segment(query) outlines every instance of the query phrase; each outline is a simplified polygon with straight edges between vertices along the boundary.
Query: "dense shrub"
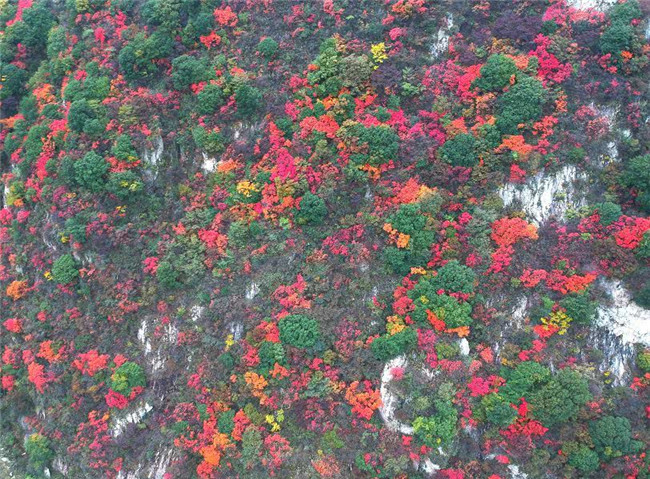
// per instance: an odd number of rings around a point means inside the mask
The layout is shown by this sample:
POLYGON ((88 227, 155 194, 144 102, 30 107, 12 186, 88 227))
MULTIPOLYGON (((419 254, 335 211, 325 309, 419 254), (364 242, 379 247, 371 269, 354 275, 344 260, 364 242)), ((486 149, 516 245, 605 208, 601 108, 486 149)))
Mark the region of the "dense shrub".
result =
POLYGON ((595 210, 598 214, 600 218, 600 223, 607 227, 618 220, 622 214, 622 211, 619 205, 611 202, 604 202, 599 204, 595 205, 595 210))
POLYGON ((54 261, 51 272, 54 280, 55 281, 60 284, 67 284, 76 280, 79 274, 75 260, 70 254, 65 254, 54 261))
POLYGON ((305 224, 320 224, 327 215, 328 211, 325 203, 322 198, 309 192, 307 192, 302 198, 300 204, 300 208, 296 215, 297 223, 302 225, 305 224))
POLYGON ((595 447, 596 452, 605 459, 609 459, 636 452, 640 450, 642 446, 640 442, 632 439, 630 422, 627 418, 623 417, 606 416, 591 423, 589 427, 590 435, 595 447))
POLYGON ((387 361, 393 358, 401 355, 413 348, 417 343, 417 333, 415 329, 411 328, 406 328, 392 335, 387 334, 379 337, 374 340, 371 345, 371 349, 375 357, 381 361, 387 361))
POLYGON ((310 348, 314 346, 320 338, 320 333, 317 321, 301 314, 294 314, 282 318, 278 323, 280 338, 283 343, 299 348, 310 348))
POLYGON ((510 78, 518 72, 516 65, 512 59, 502 54, 496 54, 490 56, 480 71, 480 77, 475 80, 471 85, 486 91, 499 91, 509 84, 510 78))
POLYGON ((590 300, 589 295, 582 293, 584 294, 573 294, 565 296, 558 304, 566 310, 566 314, 576 323, 586 325, 590 324, 594 318, 596 313, 596 304, 590 300))
POLYGON ((537 120, 541 117, 546 96, 546 93, 540 81, 531 77, 523 76, 501 96, 498 100, 498 113, 496 125, 503 134, 517 134, 519 124, 537 120))
POLYGON ((545 427, 551 427, 568 421, 574 418, 578 412, 592 397, 590 393, 586 379, 578 372, 566 368, 561 370, 544 386, 530 395, 530 403, 533 416, 539 420, 545 427))
POLYGON ((259 42, 258 47, 257 45, 257 50, 265 59, 270 60, 277 52, 278 48, 278 44, 273 38, 267 37, 259 42))
POLYGON ((86 153, 83 158, 74 163, 75 179, 77 184, 93 193, 97 193, 104 189, 106 183, 105 176, 109 168, 109 164, 99 155, 93 151, 86 153))
POLYGON ((127 361, 114 371, 110 379, 110 388, 116 392, 128 397, 134 387, 146 387, 146 376, 142 367, 135 363, 127 361))
POLYGON ((472 167, 478 163, 477 140, 472 134, 462 133, 446 141, 440 149, 440 154, 443 160, 453 166, 472 167))

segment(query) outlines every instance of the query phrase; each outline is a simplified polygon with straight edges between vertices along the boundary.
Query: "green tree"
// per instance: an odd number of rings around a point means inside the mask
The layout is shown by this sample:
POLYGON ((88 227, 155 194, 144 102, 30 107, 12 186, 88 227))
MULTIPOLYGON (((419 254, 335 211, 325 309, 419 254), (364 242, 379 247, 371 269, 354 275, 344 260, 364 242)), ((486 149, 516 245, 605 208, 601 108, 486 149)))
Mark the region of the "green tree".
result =
POLYGON ((476 166, 478 162, 477 145, 477 139, 471 134, 461 133, 446 141, 439 150, 442 159, 453 166, 470 167, 476 166))
POLYGON ((600 218, 600 223, 605 226, 608 226, 615 222, 619 219, 622 214, 622 211, 619 205, 608 201, 601 203, 595 205, 594 209, 598 214, 600 218))
POLYGON ((586 380, 579 372, 566 368, 561 370, 544 386, 530 395, 530 403, 533 416, 539 420, 544 426, 549 427, 564 423, 575 417, 579 410, 592 398, 586 380))
POLYGON ((133 362, 127 361, 114 371, 110 379, 110 388, 115 391, 125 396, 129 396, 134 387, 146 387, 146 376, 141 366, 133 362))
POLYGON ((179 281, 179 273, 169 261, 163 260, 159 264, 156 271, 156 276, 161 285, 167 288, 171 289, 179 287, 181 284, 179 281))
POLYGON ((312 192, 307 192, 302 198, 300 202, 300 208, 296 214, 297 223, 302 225, 307 224, 313 224, 317 225, 322 223, 328 212, 327 208, 323 199, 318 196, 311 193, 312 192))
POLYGON ((438 274, 429 280, 429 287, 436 290, 442 289, 451 292, 472 293, 474 290, 474 284, 476 276, 472 269, 466 266, 461 264, 456 260, 450 260, 438 270, 438 274))
POLYGON ((256 88, 248 84, 244 83, 235 91, 235 99, 237 107, 237 115, 243 119, 251 119, 263 107, 263 97, 261 92, 256 88))
POLYGON ((38 433, 32 433, 27 439, 25 443, 25 451, 28 457, 30 465, 34 468, 35 471, 42 472, 45 466, 46 468, 55 456, 55 452, 52 450, 50 440, 46 437, 38 433))
POLYGON ((604 459, 609 459, 637 452, 642 448, 642 443, 632 439, 630 421, 624 417, 607 416, 590 423, 589 431, 597 453, 604 459))
POLYGON ((538 389, 550 380, 551 376, 550 370, 546 367, 534 361, 526 361, 518 364, 515 369, 503 368, 501 374, 506 380, 506 384, 500 388, 499 393, 505 397, 509 402, 516 403, 522 398, 526 397, 533 391, 538 389))
POLYGON ((636 363, 638 367, 642 372, 646 373, 650 372, 650 350, 641 351, 637 354, 636 363))
POLYGON ((629 50, 634 36, 634 28, 628 23, 618 22, 614 22, 604 31, 600 39, 600 48, 603 54, 618 54, 624 50, 629 50))
POLYGON ((638 191, 637 202, 646 212, 650 212, 650 155, 633 157, 627 165, 621 177, 621 182, 623 186, 636 189, 638 191))
POLYGON ((523 76, 512 86, 498 98, 498 112, 496 125, 503 134, 517 134, 518 130, 518 125, 539 119, 543 112, 543 107, 546 97, 546 93, 540 81, 531 77, 523 76))
POLYGON ((584 474, 590 474, 597 470, 600 464, 599 458, 597 453, 586 446, 582 445, 569 455, 568 463, 584 474))
POLYGON ((68 284, 76 280, 79 274, 75 260, 70 254, 65 254, 54 261, 51 272, 55 282, 62 285, 68 284))
POLYGON ((480 71, 480 77, 475 80, 472 84, 473 87, 477 87, 487 92, 499 91, 509 84, 510 78, 518 72, 516 65, 512 59, 502 54, 494 54, 489 57, 483 66, 480 71))
POLYGON ((564 308, 568 316, 573 319, 575 323, 587 325, 594 319, 596 312, 596 304, 591 300, 587 294, 583 293, 581 294, 571 294, 566 296, 559 302, 560 306, 564 308))
POLYGON ((280 340, 284 343, 299 348, 312 348, 320 339, 320 333, 317 321, 302 314, 294 314, 283 317, 278 323, 280 340))
POLYGON ((224 94, 222 88, 215 83, 207 83, 197 95, 199 113, 206 115, 214 114, 218 108, 224 104, 224 94))
POLYGON ((106 182, 105 177, 110 165, 99 155, 93 151, 90 151, 80 159, 74 163, 75 180, 78 185, 94 193, 100 192, 104 189, 106 182))
POLYGON ((415 329, 411 328, 406 328, 401 331, 392 335, 388 334, 379 337, 374 340, 371 345, 371 349, 375 357, 381 361, 386 361, 403 354, 415 347, 417 343, 417 333, 415 329))
POLYGON ((267 37, 259 42, 258 47, 257 45, 257 50, 265 59, 270 60, 277 52, 278 48, 278 44, 273 38, 267 37))
POLYGON ((416 436, 426 445, 430 447, 435 448, 449 444, 456 435, 456 426, 458 418, 458 412, 451 402, 438 399, 434 402, 436 410, 436 414, 429 417, 417 417, 413 422, 413 430, 416 436))
POLYGON ((481 405, 484 410, 487 421, 501 428, 506 427, 512 423, 517 418, 517 411, 511 404, 511 403, 498 393, 492 393, 483 397, 481 401, 481 405))
POLYGON ((172 60, 172 73, 171 77, 174 88, 178 90, 186 90, 193 84, 214 79, 215 75, 211 68, 203 61, 189 55, 182 55, 172 60))
POLYGON ((110 173, 108 183, 107 190, 122 200, 132 200, 137 197, 139 192, 143 192, 144 184, 140 176, 135 173, 131 170, 126 170, 124 171, 110 173))

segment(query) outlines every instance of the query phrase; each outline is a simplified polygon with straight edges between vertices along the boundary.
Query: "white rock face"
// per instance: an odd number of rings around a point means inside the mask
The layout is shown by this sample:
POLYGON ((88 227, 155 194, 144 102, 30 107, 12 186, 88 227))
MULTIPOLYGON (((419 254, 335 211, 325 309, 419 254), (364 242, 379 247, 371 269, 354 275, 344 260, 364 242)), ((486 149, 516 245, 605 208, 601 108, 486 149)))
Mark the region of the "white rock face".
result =
POLYGON ((397 395, 390 390, 389 383, 393 379, 392 372, 392 368, 405 368, 408 363, 406 357, 402 355, 395 358, 387 362, 384 367, 381 378, 380 395, 382 403, 379 410, 381 416, 388 429, 392 431, 407 435, 413 435, 413 427, 409 425, 399 422, 394 416, 398 401, 397 395))
POLYGON ((527 479, 527 474, 520 472, 519 467, 519 466, 512 464, 511 464, 507 466, 511 474, 511 478, 514 479, 527 479))
POLYGON ((110 432, 113 438, 117 437, 123 433, 129 424, 138 424, 153 408, 148 402, 144 402, 131 412, 122 417, 116 418, 113 420, 110 428, 110 432))
POLYGON ((255 282, 253 280, 247 288, 245 294, 246 299, 250 301, 254 299, 260 291, 259 285, 255 282))
POLYGON ((540 225, 552 217, 562 218, 570 208, 577 208, 586 204, 584 198, 579 198, 574 181, 586 179, 586 174, 578 172, 575 166, 567 165, 555 173, 548 176, 542 171, 522 185, 509 183, 500 188, 498 194, 506 207, 519 205, 533 223, 540 225))
POLYGON ((450 13, 448 13, 446 18, 447 22, 446 28, 440 28, 437 33, 436 37, 430 48, 431 55, 435 58, 447 52, 449 44, 449 30, 454 26, 453 15, 450 13))
POLYGON ((126 472, 123 470, 118 473, 117 479, 163 479, 167 469, 173 458, 174 452, 173 448, 166 448, 156 452, 154 459, 151 465, 143 467, 141 464, 134 472, 126 472))
POLYGON ((137 337, 143 347, 144 355, 153 373, 160 371, 163 369, 167 356, 165 352, 165 347, 171 345, 175 345, 178 337, 178 328, 170 322, 164 325, 162 337, 159 340, 159 347, 154 351, 152 346, 152 342, 149 333, 149 325, 146 319, 142 319, 137 333, 137 337))
POLYGON ((638 343, 642 344, 646 346, 650 346, 650 310, 645 309, 633 302, 629 293, 619 280, 603 280, 604 289, 609 293, 612 299, 612 304, 608 306, 600 306, 598 309, 598 315, 596 324, 607 329, 615 336, 620 337, 623 342, 631 344, 638 343))
POLYGON ((144 165, 145 172, 148 177, 154 179, 157 175, 157 167, 159 164, 163 154, 164 150, 164 143, 162 138, 159 134, 153 142, 154 146, 154 150, 145 150, 143 155, 144 165))
POLYGON ((232 322, 229 324, 229 328, 230 334, 234 335, 233 336, 233 340, 236 341, 240 340, 242 337, 244 328, 243 323, 239 322, 232 322))
POLYGON ((468 356, 470 352, 470 347, 469 343, 466 338, 463 338, 459 340, 460 354, 464 356, 468 356))
POLYGON ((579 10, 591 10, 591 9, 602 12, 606 10, 612 5, 616 3, 616 0, 567 0, 566 3, 569 7, 572 7, 579 10))
POLYGON ((215 171, 218 163, 218 161, 216 158, 210 157, 207 153, 203 152, 202 154, 203 160, 201 167, 203 171, 207 173, 211 173, 215 171))
POLYGON ((205 307, 198 305, 194 305, 190 310, 190 317, 191 321, 195 322, 199 320, 201 318, 203 313, 205 309, 205 307))

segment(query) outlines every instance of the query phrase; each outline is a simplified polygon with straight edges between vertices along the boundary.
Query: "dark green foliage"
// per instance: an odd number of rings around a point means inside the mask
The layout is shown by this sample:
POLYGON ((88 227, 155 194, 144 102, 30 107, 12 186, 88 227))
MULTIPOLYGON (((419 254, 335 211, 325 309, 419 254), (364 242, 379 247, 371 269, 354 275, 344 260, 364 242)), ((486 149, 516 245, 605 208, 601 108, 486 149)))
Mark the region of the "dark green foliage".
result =
POLYGON ((259 367, 261 371, 265 373, 272 369, 276 363, 281 365, 284 364, 285 352, 281 344, 268 341, 263 341, 258 350, 258 354, 260 361, 259 367))
POLYGON ((302 225, 307 224, 313 224, 317 225, 321 223, 327 215, 328 211, 324 201, 320 197, 309 192, 307 192, 302 198, 300 204, 300 208, 296 215, 297 223, 302 225))
POLYGON ((217 155, 224 151, 224 139, 222 134, 217 131, 207 130, 203 127, 199 127, 193 128, 192 133, 193 137, 198 147, 210 155, 217 155))
POLYGON ((615 4, 609 12, 610 25, 603 33, 600 39, 600 46, 602 53, 618 54, 624 50, 629 50, 634 36, 634 29, 631 24, 632 20, 642 17, 642 13, 636 0, 631 0, 624 2, 615 4))
POLYGON ((633 297, 634 301, 641 306, 645 308, 650 308, 650 282, 647 282, 633 297))
POLYGON ((427 217, 423 212, 421 204, 409 204, 400 206, 399 210, 388 218, 388 223, 399 232, 410 236, 409 244, 405 249, 394 246, 385 247, 384 260, 391 270, 399 274, 406 274, 410 271, 411 267, 424 266, 428 261, 431 255, 430 248, 435 239, 435 233, 428 224, 427 217))
POLYGON ((439 150, 442 159, 453 166, 472 167, 478 163, 477 146, 476 138, 471 134, 461 133, 446 141, 439 150))
POLYGON ((96 193, 102 191, 106 183, 105 177, 110 165, 99 155, 93 151, 87 153, 84 157, 78 160, 74 163, 75 179, 77 184, 91 192, 96 193))
POLYGON ((65 285, 70 283, 77 279, 79 274, 75 260, 70 254, 65 254, 54 261, 51 272, 54 280, 59 284, 65 285))
POLYGON ((611 202, 602 202, 604 203, 596 204, 594 208, 597 212, 600 218, 600 223, 605 226, 608 226, 615 222, 619 219, 622 214, 622 211, 619 205, 611 202))
POLYGON ((86 128, 86 124, 97 118, 96 114, 94 109, 88 101, 84 99, 79 99, 71 103, 68 115, 68 123, 71 130, 81 133, 86 128))
POLYGON ((110 173, 107 188, 109 192, 110 192, 122 200, 127 200, 136 198, 141 191, 143 191, 144 184, 141 178, 131 170, 126 170, 120 172, 110 173))
POLYGON ((207 115, 215 113, 218 108, 224 104, 224 97, 223 90, 216 83, 207 83, 197 95, 198 105, 197 104, 198 111, 202 114, 207 115))
POLYGON ((4 100, 12 96, 17 97, 21 96, 25 92, 24 84, 28 76, 26 71, 17 67, 16 65, 10 64, 0 64, 0 77, 3 79, 1 83, 2 87, 0 90, 0 100, 4 100))
POLYGON ((597 470, 600 464, 599 458, 597 453, 586 446, 581 446, 569 455, 569 464, 585 474, 591 473, 597 470))
POLYGON ((283 343, 299 348, 312 348, 320 338, 320 333, 317 321, 301 314, 294 314, 282 318, 278 323, 280 338, 283 343))
POLYGON ((483 397, 481 401, 481 406, 483 407, 487 421, 501 428, 507 427, 509 425, 514 421, 517 416, 517 410, 513 407, 509 401, 499 394, 493 393, 483 397))
POLYGON ((258 47, 257 45, 257 50, 265 59, 270 60, 276 53, 278 49, 278 44, 273 38, 267 37, 259 42, 258 47))
POLYGON ((622 175, 621 180, 624 186, 636 189, 638 191, 637 202, 646 212, 650 212, 650 155, 636 157, 630 160, 625 169, 622 175))
POLYGON ((421 325, 430 325, 428 319, 427 310, 433 312, 438 319, 443 321, 448 328, 455 328, 465 326, 469 326, 472 322, 471 314, 472 308, 470 304, 466 302, 460 302, 451 296, 445 295, 438 295, 436 290, 432 288, 423 278, 408 295, 413 299, 416 310, 412 313, 412 317, 421 325))
POLYGON ((110 379, 110 388, 116 392, 128 397, 134 387, 146 387, 146 376, 142 367, 135 363, 127 361, 117 368, 110 379))
POLYGON ((590 424, 589 431, 597 453, 604 459, 609 459, 620 456, 637 452, 641 449, 642 445, 640 442, 632 439, 630 422, 627 418, 623 417, 606 416, 590 424))
POLYGON ((134 82, 140 80, 152 79, 158 71, 158 67, 154 62, 154 60, 168 57, 172 53, 173 45, 172 37, 161 31, 156 31, 148 37, 142 32, 137 34, 120 52, 118 56, 118 61, 125 78, 129 81, 134 82))
POLYGON ((116 141, 111 150, 112 153, 118 160, 123 161, 134 162, 138 160, 138 156, 136 151, 132 143, 130 136, 123 134, 117 137, 116 141))
POLYGON ((496 54, 490 56, 480 71, 481 76, 474 81, 472 85, 486 91, 499 91, 509 84, 510 78, 518 72, 517 67, 512 59, 502 54, 496 54))
POLYGON ((551 375, 550 370, 546 367, 534 361, 526 361, 521 363, 513 370, 506 370, 502 374, 507 380, 506 385, 500 388, 499 393, 505 397, 509 402, 516 403, 523 397, 527 397, 532 392, 538 389, 550 379, 551 375))
POLYGON ((413 429, 416 436, 425 444, 430 447, 434 448, 447 445, 453 440, 457 433, 456 426, 458 418, 458 413, 451 401, 439 399, 435 401, 436 414, 429 417, 417 417, 413 423, 413 429))
POLYGON ((566 314, 573 319, 576 324, 589 325, 594 318, 596 313, 596 304, 592 302, 587 294, 573 294, 565 296, 558 304, 566 310, 566 314))
POLYGON ((371 345, 371 349, 375 357, 379 360, 386 361, 405 353, 417 345, 417 333, 415 329, 411 328, 406 328, 401 331, 392 335, 387 334, 379 337, 374 340, 371 345))
POLYGON ((352 89, 357 88, 362 88, 369 80, 373 71, 372 63, 368 57, 364 55, 351 55, 341 59, 340 63, 341 73, 341 79, 344 86, 352 89))
POLYGON ((636 250, 636 255, 640 258, 646 260, 650 259, 650 230, 645 232, 636 250))
POLYGON ((74 217, 67 219, 65 223, 65 230, 67 235, 70 235, 75 242, 84 243, 86 240, 86 222, 82 220, 79 215, 74 217))
POLYGON ((27 454, 30 464, 34 470, 40 472, 49 465, 49 464, 55 456, 55 452, 51 447, 50 439, 38 433, 34 433, 28 437, 25 443, 25 451, 27 454))
POLYGON ((179 287, 181 284, 179 281, 179 273, 169 261, 161 261, 158 266, 156 272, 156 276, 161 285, 167 288, 171 289, 179 287))
POLYGON ((461 264, 456 260, 451 260, 439 269, 436 276, 432 277, 429 281, 429 288, 436 290, 443 289, 450 292, 472 293, 474 290, 474 284, 476 276, 472 269, 466 266, 461 264))
POLYGON ((543 112, 543 107, 546 97, 546 93, 540 81, 531 77, 523 76, 500 97, 498 101, 498 113, 496 125, 503 134, 517 134, 519 124, 525 123, 539 119, 543 112))
POLYGON ((237 107, 237 115, 243 119, 251 119, 263 106, 263 94, 256 88, 247 84, 243 84, 235 91, 235 99, 237 107))
POLYGON ((381 125, 367 128, 361 128, 358 136, 360 145, 365 145, 367 149, 368 163, 374 166, 377 166, 392 160, 396 159, 399 147, 399 136, 389 126, 381 125))
POLYGON ((217 422, 219 431, 223 433, 228 434, 232 433, 234 426, 234 422, 235 410, 230 410, 222 413, 219 417, 217 422))
POLYGON ((174 88, 178 90, 183 90, 188 89, 193 84, 213 79, 215 75, 211 68, 203 61, 189 55, 182 55, 172 60, 172 73, 171 77, 174 88))
POLYGON ((574 418, 578 412, 592 397, 586 380, 579 372, 566 368, 561 370, 544 386, 530 395, 530 403, 533 416, 539 420, 545 427, 552 427, 570 420, 574 418))
POLYGON ((624 50, 629 50, 634 34, 634 28, 630 25, 619 22, 615 22, 610 27, 606 29, 600 39, 600 48, 603 54, 617 54, 624 50))
POLYGON ((641 351, 637 354, 636 363, 638 368, 644 373, 650 372, 650 350, 641 351))

